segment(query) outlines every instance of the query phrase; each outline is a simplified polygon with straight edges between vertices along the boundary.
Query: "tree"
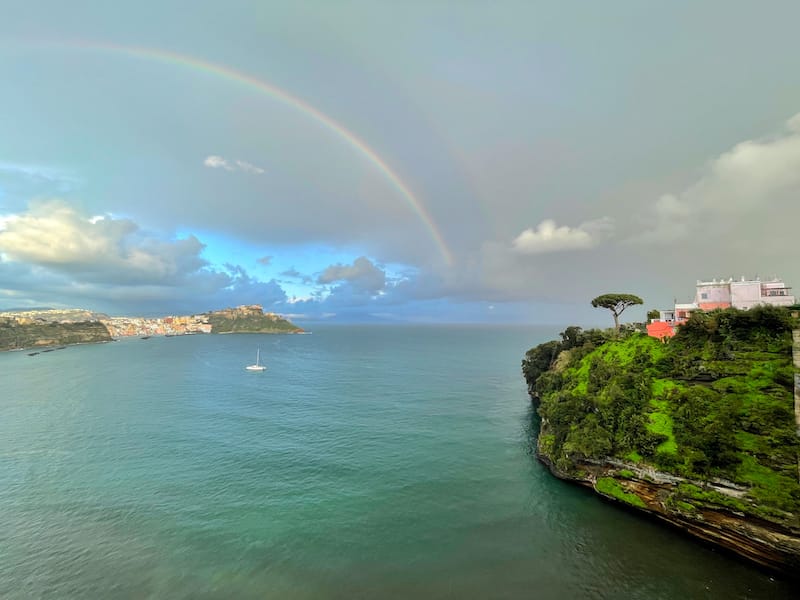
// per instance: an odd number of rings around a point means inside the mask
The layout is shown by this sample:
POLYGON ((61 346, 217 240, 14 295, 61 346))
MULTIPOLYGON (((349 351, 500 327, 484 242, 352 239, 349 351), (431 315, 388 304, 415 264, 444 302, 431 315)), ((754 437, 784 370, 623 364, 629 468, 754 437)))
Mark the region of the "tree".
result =
POLYGON ((639 305, 643 304, 643 300, 639 297, 631 294, 615 293, 601 295, 593 299, 591 303, 593 307, 598 307, 605 308, 611 311, 614 319, 615 330, 619 331, 619 316, 628 306, 635 305, 639 305))
POLYGON ((561 349, 561 344, 557 341, 553 340, 539 345, 526 352, 525 358, 522 362, 522 370, 525 378, 529 386, 533 386, 540 375, 548 370, 556 359, 561 349))
POLYGON ((565 329, 565 331, 560 333, 562 340, 562 350, 567 350, 580 345, 583 343, 582 336, 582 328, 577 326, 570 326, 565 329))
POLYGON ((660 317, 660 311, 656 309, 652 309, 647 312, 647 318, 648 322, 652 321, 653 319, 658 320, 660 317))

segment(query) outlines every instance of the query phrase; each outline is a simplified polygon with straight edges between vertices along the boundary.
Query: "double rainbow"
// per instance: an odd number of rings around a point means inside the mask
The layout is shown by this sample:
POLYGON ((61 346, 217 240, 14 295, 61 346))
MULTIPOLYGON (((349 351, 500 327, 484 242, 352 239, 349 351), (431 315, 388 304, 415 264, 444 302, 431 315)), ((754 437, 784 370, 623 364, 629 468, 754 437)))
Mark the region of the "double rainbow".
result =
POLYGON ((451 265, 453 261, 452 254, 445 242, 443 237, 429 213, 422 203, 383 158, 362 139, 337 121, 305 101, 287 91, 254 76, 227 66, 214 63, 198 58, 160 49, 126 46, 102 42, 80 40, 73 42, 34 44, 39 47, 46 46, 65 49, 78 49, 107 52, 188 69, 214 76, 250 89, 284 104, 311 118, 342 140, 375 167, 399 194, 417 216, 429 234, 446 264, 451 265))

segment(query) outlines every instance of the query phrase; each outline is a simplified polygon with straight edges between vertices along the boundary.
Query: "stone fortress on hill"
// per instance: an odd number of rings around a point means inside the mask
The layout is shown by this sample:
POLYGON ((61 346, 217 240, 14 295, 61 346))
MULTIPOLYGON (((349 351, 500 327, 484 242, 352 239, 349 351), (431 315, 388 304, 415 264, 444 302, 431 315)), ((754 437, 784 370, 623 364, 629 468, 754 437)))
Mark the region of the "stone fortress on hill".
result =
POLYGON ((659 311, 659 318, 650 320, 647 326, 648 335, 661 339, 675 335, 676 327, 686 322, 694 311, 709 311, 717 309, 734 308, 745 310, 758 305, 793 306, 796 302, 795 296, 791 294, 791 288, 785 284, 783 280, 776 277, 769 280, 754 279, 749 281, 742 276, 738 281, 731 278, 708 281, 697 281, 694 301, 690 303, 675 303, 673 308, 659 311))

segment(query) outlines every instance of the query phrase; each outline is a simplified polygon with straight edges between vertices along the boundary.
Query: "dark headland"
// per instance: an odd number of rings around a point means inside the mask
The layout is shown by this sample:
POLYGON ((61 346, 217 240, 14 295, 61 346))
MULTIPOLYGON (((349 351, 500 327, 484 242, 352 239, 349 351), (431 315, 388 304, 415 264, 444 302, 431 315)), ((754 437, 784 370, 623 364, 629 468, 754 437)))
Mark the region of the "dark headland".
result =
POLYGON ((645 513, 766 568, 795 577, 800 573, 800 490, 798 462, 800 443, 794 407, 793 329, 797 329, 797 322, 786 308, 760 307, 745 311, 732 309, 695 313, 670 341, 662 342, 633 329, 620 332, 566 328, 560 340, 544 343, 528 351, 522 365, 530 394, 541 420, 536 454, 555 476, 585 486, 607 499, 635 511, 645 513))

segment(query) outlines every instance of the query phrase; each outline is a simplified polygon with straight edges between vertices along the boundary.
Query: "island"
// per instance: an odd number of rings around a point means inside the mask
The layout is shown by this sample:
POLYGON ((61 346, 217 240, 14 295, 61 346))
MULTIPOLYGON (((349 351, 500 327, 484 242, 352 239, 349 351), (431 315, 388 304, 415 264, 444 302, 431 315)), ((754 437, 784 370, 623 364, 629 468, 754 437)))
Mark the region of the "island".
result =
POLYGON ((33 348, 58 347, 76 344, 106 342, 123 337, 136 336, 146 338, 156 335, 172 337, 182 335, 244 333, 277 334, 304 333, 302 329, 276 313, 264 312, 261 305, 244 305, 231 308, 191 315, 156 317, 143 317, 111 316, 82 309, 38 309, 11 311, 0 313, 0 351, 33 348))
POLYGON ((728 550, 759 565, 797 577, 800 566, 800 430, 794 404, 793 330, 798 326, 789 309, 759 305, 749 310, 727 309, 693 313, 671 339, 658 340, 632 328, 603 331, 568 327, 557 339, 528 350, 521 366, 541 425, 536 442, 537 457, 557 477, 587 487, 606 499, 629 509, 655 517, 705 541, 728 550))
POLYGON ((275 313, 264 313, 261 305, 247 305, 206 313, 207 322, 211 325, 211 333, 303 333, 304 330, 285 319, 275 313))

